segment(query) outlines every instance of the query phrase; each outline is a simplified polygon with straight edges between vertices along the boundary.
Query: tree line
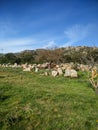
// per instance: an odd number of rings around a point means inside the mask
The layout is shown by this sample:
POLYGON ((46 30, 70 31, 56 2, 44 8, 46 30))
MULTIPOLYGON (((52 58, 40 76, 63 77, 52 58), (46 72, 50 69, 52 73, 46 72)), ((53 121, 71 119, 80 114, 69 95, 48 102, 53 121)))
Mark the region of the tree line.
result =
POLYGON ((44 49, 28 50, 23 51, 18 53, 12 53, 0 54, 0 64, 4 64, 8 63, 12 64, 17 63, 17 64, 28 63, 32 64, 33 63, 39 63, 50 62, 59 63, 57 64, 62 63, 67 63, 72 62, 76 63, 89 64, 97 63, 98 65, 98 47, 89 47, 83 46, 80 46, 76 47, 72 47, 60 48, 44 49))

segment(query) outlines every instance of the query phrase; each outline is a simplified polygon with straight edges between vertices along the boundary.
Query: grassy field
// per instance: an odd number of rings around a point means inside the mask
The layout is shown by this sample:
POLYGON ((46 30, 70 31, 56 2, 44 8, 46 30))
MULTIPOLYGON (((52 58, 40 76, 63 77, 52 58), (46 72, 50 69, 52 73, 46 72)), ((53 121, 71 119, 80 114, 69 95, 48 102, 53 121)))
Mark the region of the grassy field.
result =
POLYGON ((75 79, 66 78, 62 76, 55 77, 49 76, 44 76, 40 74, 37 74, 33 72, 24 72, 23 73, 21 69, 9 68, 0 68, 0 130, 98 130, 98 93, 97 95, 85 77, 85 74, 81 73, 79 74, 79 78, 75 79))

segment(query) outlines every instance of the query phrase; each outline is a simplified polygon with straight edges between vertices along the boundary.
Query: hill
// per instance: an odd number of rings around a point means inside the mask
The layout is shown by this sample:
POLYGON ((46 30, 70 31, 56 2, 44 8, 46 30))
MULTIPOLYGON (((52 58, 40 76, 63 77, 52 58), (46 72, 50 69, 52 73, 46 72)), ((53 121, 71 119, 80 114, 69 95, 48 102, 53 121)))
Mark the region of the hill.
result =
POLYGON ((4 54, 0 54, 0 64, 5 63, 12 63, 10 64, 17 63, 19 64, 24 63, 39 63, 48 62, 52 61, 56 63, 63 63, 68 62, 66 63, 72 62, 76 63, 89 64, 98 63, 98 47, 94 47, 80 46, 74 47, 70 46, 72 47, 60 48, 45 49, 29 50, 25 50, 21 52, 17 53, 10 53, 4 54))

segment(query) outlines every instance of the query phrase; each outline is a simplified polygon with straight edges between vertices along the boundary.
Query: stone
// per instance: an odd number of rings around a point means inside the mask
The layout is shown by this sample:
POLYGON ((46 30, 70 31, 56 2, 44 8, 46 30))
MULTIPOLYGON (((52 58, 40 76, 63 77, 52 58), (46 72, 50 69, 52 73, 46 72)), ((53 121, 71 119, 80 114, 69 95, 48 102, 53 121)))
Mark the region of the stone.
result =
POLYGON ((54 70, 52 72, 52 76, 56 77, 58 74, 58 72, 54 70))
POLYGON ((77 71, 73 69, 71 71, 71 77, 73 78, 77 78, 78 76, 77 71))
POLYGON ((47 71, 43 74, 46 76, 50 75, 49 74, 47 71))
POLYGON ((31 71, 31 68, 24 68, 23 71, 31 71))
POLYGON ((70 77, 71 75, 71 70, 70 69, 66 69, 65 72, 64 76, 66 77, 70 77))
POLYGON ((73 69, 66 69, 65 72, 64 76, 67 77, 72 77, 73 78, 78 77, 77 71, 73 69))
POLYGON ((39 68, 35 68, 35 72, 38 72, 39 70, 39 68))
POLYGON ((62 75, 63 73, 62 69, 60 68, 58 68, 57 71, 59 75, 62 75))

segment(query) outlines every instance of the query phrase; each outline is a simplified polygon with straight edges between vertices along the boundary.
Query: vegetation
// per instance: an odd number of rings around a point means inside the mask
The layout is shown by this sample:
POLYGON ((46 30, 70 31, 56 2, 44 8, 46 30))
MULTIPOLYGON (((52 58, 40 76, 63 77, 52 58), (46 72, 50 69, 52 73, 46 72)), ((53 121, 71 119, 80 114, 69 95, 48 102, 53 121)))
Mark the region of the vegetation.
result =
POLYGON ((86 74, 82 72, 79 72, 79 78, 75 79, 66 78, 62 76, 59 76, 55 78, 50 76, 45 76, 41 75, 41 71, 37 74, 33 72, 24 72, 19 68, 0 68, 0 129, 3 130, 98 130, 98 93, 96 94, 89 83, 89 82, 86 77, 86 74))
POLYGON ((45 49, 30 50, 26 50, 22 52, 18 53, 9 53, 2 55, 1 53, 0 58, 0 62, 1 64, 6 63, 19 63, 17 64, 26 63, 39 63, 48 62, 52 61, 56 63, 61 63, 70 62, 86 64, 97 63, 98 65, 98 48, 96 47, 91 47, 80 46, 76 47, 71 47, 61 48, 45 49))

